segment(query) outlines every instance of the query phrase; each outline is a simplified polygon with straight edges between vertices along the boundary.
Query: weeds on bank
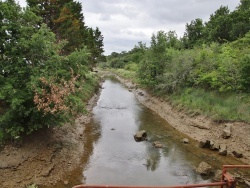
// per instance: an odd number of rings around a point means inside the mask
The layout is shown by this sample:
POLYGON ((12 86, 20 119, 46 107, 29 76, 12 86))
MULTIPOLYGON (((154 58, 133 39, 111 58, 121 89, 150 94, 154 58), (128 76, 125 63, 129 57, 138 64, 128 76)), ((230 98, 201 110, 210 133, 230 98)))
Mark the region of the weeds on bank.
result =
POLYGON ((138 83, 139 81, 137 77, 137 73, 134 71, 127 70, 123 69, 112 69, 111 71, 118 74, 119 75, 126 79, 132 80, 133 82, 138 83))
POLYGON ((189 88, 187 89, 183 89, 180 93, 171 95, 170 98, 175 105, 180 105, 189 110, 196 112, 201 113, 210 117, 214 120, 223 121, 241 121, 250 122, 250 98, 247 94, 227 93, 219 93, 211 91, 207 91, 200 89, 189 88))

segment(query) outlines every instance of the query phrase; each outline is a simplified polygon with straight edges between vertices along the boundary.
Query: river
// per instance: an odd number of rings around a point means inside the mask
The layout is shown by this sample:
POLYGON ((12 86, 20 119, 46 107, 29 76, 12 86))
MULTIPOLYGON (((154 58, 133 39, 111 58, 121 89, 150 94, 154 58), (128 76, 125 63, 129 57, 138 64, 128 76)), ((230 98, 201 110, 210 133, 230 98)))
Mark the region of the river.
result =
POLYGON ((82 173, 83 174, 82 181, 88 184, 101 184, 124 185, 172 185, 181 184, 204 183, 211 180, 203 180, 201 176, 196 173, 194 170, 202 160, 186 149, 186 145, 180 142, 182 137, 164 120, 152 111, 140 104, 132 93, 114 78, 107 78, 103 84, 101 93, 97 105, 93 110, 93 121, 91 125, 91 134, 97 135, 90 148, 88 159, 82 173), (146 130, 148 135, 148 141, 140 142, 135 142, 133 135, 139 130, 146 130), (163 145, 162 149, 154 148, 152 144, 155 141, 160 141, 163 145))

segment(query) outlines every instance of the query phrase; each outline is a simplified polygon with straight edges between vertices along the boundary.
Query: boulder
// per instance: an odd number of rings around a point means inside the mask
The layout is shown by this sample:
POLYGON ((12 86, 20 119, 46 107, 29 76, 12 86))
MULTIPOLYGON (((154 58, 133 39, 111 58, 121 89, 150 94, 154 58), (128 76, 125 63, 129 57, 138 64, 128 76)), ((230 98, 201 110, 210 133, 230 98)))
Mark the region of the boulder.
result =
POLYGON ((162 148, 163 147, 163 143, 162 145, 159 141, 155 141, 153 144, 154 147, 157 148, 162 148))
POLYGON ((180 141, 185 144, 189 144, 189 139, 188 138, 184 138, 180 141))
POLYGON ((225 128, 223 129, 222 136, 224 139, 229 139, 227 138, 231 137, 231 130, 232 132, 231 124, 225 124, 225 128))
POLYGON ((135 141, 137 141, 138 142, 147 140, 147 134, 145 130, 140 130, 142 131, 138 131, 134 136, 135 141))
POLYGON ((226 156, 227 154, 227 146, 225 144, 221 144, 220 147, 219 151, 219 155, 226 156))
POLYGON ((207 176, 208 175, 212 175, 214 173, 213 170, 212 166, 207 163, 203 161, 204 162, 201 162, 196 170, 196 172, 200 174, 201 175, 207 176))
POLYGON ((210 148, 210 141, 208 140, 200 140, 199 143, 199 147, 202 148, 210 148))
POLYGON ((210 141, 210 149, 213 150, 219 150, 220 145, 217 143, 213 141, 210 141))

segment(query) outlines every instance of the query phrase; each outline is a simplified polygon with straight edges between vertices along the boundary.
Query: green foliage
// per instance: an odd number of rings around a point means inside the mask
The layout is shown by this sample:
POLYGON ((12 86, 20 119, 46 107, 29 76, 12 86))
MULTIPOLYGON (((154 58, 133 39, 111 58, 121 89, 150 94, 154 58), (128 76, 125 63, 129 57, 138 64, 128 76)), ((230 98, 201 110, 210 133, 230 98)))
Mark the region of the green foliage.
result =
POLYGON ((123 76, 146 86, 156 93, 162 95, 169 95, 174 102, 185 106, 185 108, 191 108, 193 113, 202 113, 211 117, 215 120, 237 120, 250 121, 249 116, 249 99, 248 95, 250 83, 249 77, 250 73, 250 32, 243 37, 234 42, 221 44, 217 43, 212 43, 209 45, 204 44, 190 49, 173 48, 168 45, 166 34, 160 32, 158 38, 154 34, 152 38, 152 45, 148 48, 143 48, 143 53, 140 54, 139 63, 131 61, 132 57, 139 54, 136 48, 127 53, 114 53, 108 57, 108 62, 117 61, 122 61, 123 69, 116 70, 117 73, 123 76), (188 88, 186 91, 184 88, 188 88))
POLYGON ((103 54, 104 51, 103 46, 103 37, 98 27, 95 29, 85 26, 84 17, 82 11, 82 7, 81 3, 73 0, 56 0, 52 1, 42 0, 27 0, 27 3, 31 10, 37 15, 42 17, 42 22, 46 24, 56 36, 56 40, 59 42, 66 41, 60 52, 61 55, 68 55, 76 50, 80 50, 86 46, 90 53, 88 60, 90 66, 95 66, 96 63, 105 61, 105 58, 103 54))
POLYGON ((75 114, 85 110, 85 100, 94 90, 96 83, 94 76, 89 76, 89 58, 91 54, 86 47, 74 51, 66 56, 62 56, 64 48, 67 43, 58 41, 59 36, 52 32, 46 24, 41 24, 41 18, 34 13, 28 8, 23 11, 14 1, 8 0, 4 2, 0 2, 1 10, 0 17, 1 15, 0 39, 2 43, 0 45, 1 54, 0 59, 0 105, 0 140, 8 138, 17 139, 25 133, 28 134, 44 126, 48 127, 60 125, 65 122, 70 121, 75 114))
POLYGON ((31 184, 33 185, 30 185, 26 188, 37 188, 39 187, 35 184, 31 184))
POLYGON ((186 31, 182 40, 183 40, 185 48, 193 48, 194 46, 202 44, 202 42, 204 35, 204 27, 202 19, 198 18, 194 20, 192 20, 190 24, 186 24, 186 31))
POLYGON ((181 105, 185 108, 191 109, 192 114, 198 114, 202 113, 210 117, 214 120, 242 121, 250 122, 249 113, 250 115, 250 97, 246 94, 226 93, 228 94, 208 91, 202 89, 190 88, 186 88, 177 93, 179 94, 171 95, 171 100, 177 105, 181 105))

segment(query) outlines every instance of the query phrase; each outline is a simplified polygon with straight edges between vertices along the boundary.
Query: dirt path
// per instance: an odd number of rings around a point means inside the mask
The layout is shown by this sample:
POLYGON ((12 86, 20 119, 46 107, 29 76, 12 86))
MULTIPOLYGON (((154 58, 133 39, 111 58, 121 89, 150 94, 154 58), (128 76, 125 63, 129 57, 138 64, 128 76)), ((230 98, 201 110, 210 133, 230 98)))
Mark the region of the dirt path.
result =
MULTIPOLYGON (((62 178, 68 173, 80 165, 80 157, 84 150, 84 140, 85 138, 83 134, 86 124, 89 123, 91 117, 91 113, 87 115, 82 115, 77 118, 74 125, 67 124, 61 127, 40 130, 37 132, 25 138, 20 146, 15 146, 12 144, 8 144, 0 150, 0 188, 10 188, 15 187, 22 188, 32 184, 52 186, 61 181, 65 184, 68 184, 68 180, 62 178)), ((98 98, 97 94, 90 99, 87 108, 89 113, 92 109, 96 104, 98 98)))
POLYGON ((140 89, 137 89, 136 84, 134 84, 130 81, 117 77, 124 84, 134 93, 136 97, 142 104, 156 112, 158 114, 177 130, 187 135, 197 141, 204 140, 208 140, 213 141, 218 144, 225 144, 227 147, 228 156, 233 156, 232 152, 235 151, 244 155, 242 156, 244 157, 235 159, 247 164, 250 164, 250 124, 240 122, 226 123, 231 125, 232 129, 232 133, 231 137, 227 139, 223 139, 222 134, 223 130, 225 127, 225 123, 217 123, 206 117, 200 115, 192 116, 188 115, 182 110, 173 107, 169 103, 151 95, 144 90, 140 89))

